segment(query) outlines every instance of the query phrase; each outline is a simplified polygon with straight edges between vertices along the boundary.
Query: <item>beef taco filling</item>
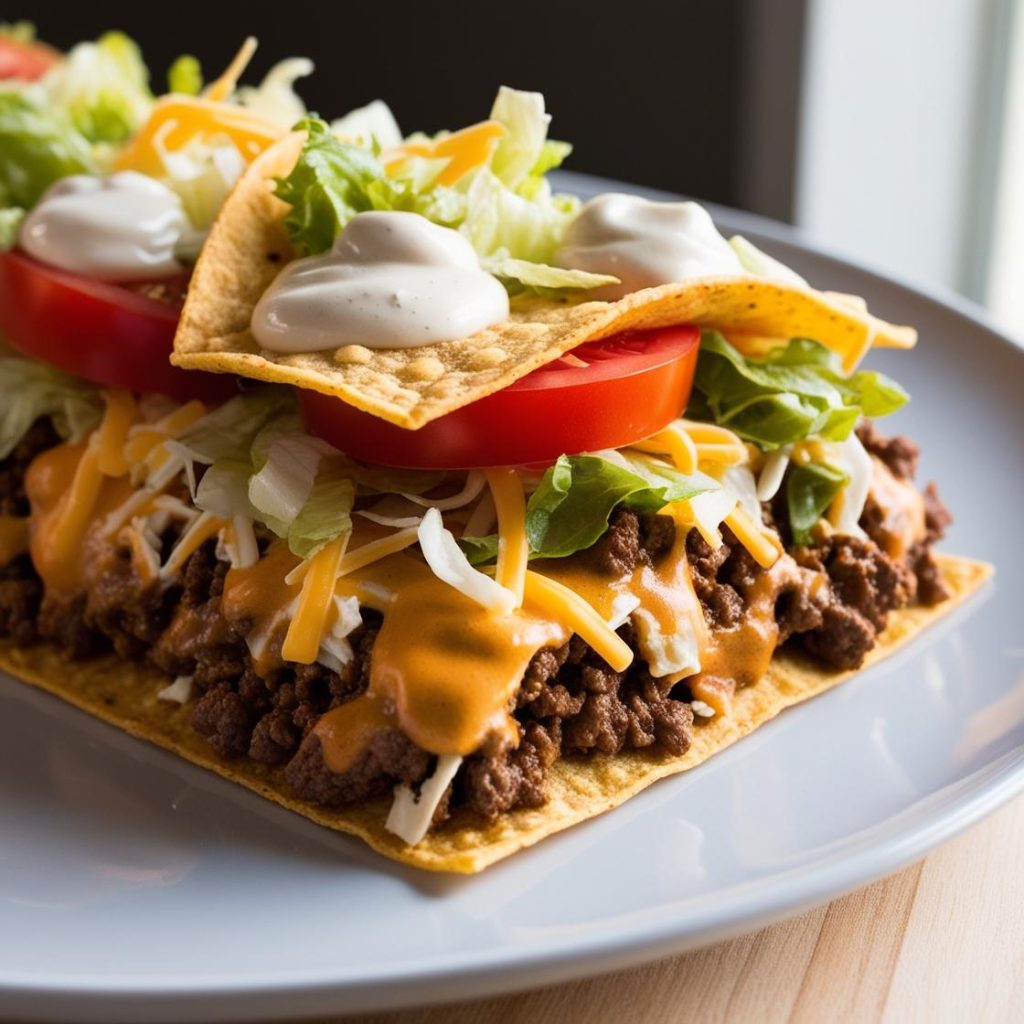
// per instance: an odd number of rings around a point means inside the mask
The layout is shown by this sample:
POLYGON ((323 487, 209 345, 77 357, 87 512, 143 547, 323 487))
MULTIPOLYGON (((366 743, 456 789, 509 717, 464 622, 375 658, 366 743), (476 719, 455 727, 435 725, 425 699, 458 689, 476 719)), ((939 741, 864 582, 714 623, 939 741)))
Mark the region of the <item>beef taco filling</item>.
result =
MULTIPOLYGON (((856 434, 871 459, 872 479, 855 534, 838 534, 822 519, 805 543, 794 547, 784 486, 762 507, 761 537, 777 538, 778 551, 760 561, 724 522, 715 546, 673 506, 668 514, 615 505, 598 540, 568 556, 531 559, 530 578, 583 597, 594 614, 587 622, 546 593, 497 625, 487 609, 434 573, 420 547, 424 507, 455 505, 442 519, 451 537, 495 520, 493 490, 464 474, 447 479, 396 471, 393 485, 425 487, 415 501, 382 491, 373 471, 349 462, 354 497, 346 552, 353 568, 336 579, 324 633, 308 658, 293 625, 309 585, 295 575, 317 573, 265 524, 251 528, 249 558, 242 556, 241 524, 205 511, 192 500, 186 465, 148 486, 127 464, 124 476, 98 476, 92 506, 81 516, 87 461, 111 417, 82 441, 63 444, 50 419, 39 418, 0 465, 0 508, 8 544, 0 574, 0 632, 18 644, 55 643, 72 661, 110 654, 149 664, 166 677, 159 698, 188 705, 191 725, 220 757, 272 765, 295 796, 331 808, 396 791, 396 806, 414 809, 392 822, 412 843, 459 811, 488 822, 511 810, 545 804, 545 776, 554 761, 641 749, 674 757, 686 753, 695 730, 728 713, 737 689, 757 685, 780 645, 830 669, 856 669, 875 644, 890 612, 914 602, 934 604, 947 596, 931 551, 949 519, 932 486, 922 494, 912 484, 917 448, 906 438, 886 439, 868 422, 856 434)), ((140 418, 126 430, 123 447, 142 451, 181 409, 162 408, 155 424, 140 418)), ((194 463, 196 501, 203 503, 221 469, 194 463)), ((238 398, 233 405, 252 414, 253 400, 238 398)), ((191 433, 202 444, 202 418, 191 433)))

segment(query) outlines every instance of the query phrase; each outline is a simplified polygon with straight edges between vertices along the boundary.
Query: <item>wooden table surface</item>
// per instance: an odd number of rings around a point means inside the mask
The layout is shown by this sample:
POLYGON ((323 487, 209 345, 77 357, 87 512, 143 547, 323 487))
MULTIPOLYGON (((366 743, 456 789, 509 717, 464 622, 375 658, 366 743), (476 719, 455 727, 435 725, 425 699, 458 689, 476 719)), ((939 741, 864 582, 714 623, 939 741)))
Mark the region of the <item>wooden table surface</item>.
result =
POLYGON ((1024 797, 898 874, 793 919, 755 933, 639 969, 511 996, 416 1011, 344 1018, 350 1024, 572 1024, 699 1022, 863 1021, 982 1022, 1024 1021, 1024 797))

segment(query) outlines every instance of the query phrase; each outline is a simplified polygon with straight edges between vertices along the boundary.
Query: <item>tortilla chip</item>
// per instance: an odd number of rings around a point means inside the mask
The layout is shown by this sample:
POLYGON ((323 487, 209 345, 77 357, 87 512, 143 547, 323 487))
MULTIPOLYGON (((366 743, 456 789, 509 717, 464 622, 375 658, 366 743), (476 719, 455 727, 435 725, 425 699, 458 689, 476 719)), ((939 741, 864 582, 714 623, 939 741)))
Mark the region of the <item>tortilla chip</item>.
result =
POLYGON ((287 175, 296 161, 304 136, 293 135, 266 151, 250 166, 222 208, 197 263, 177 333, 172 362, 186 368, 228 373, 297 386, 331 395, 401 427, 414 429, 505 387, 576 346, 626 330, 690 323, 722 330, 742 348, 752 349, 767 340, 812 337, 839 353, 850 370, 872 344, 910 348, 917 338, 913 328, 893 326, 871 316, 857 297, 819 292, 752 277, 710 277, 638 291, 616 302, 556 301, 532 297, 513 300, 510 320, 465 339, 408 349, 374 350, 351 344, 332 352, 281 355, 259 347, 250 330, 250 318, 259 299, 294 253, 282 223, 288 206, 272 195, 273 177, 287 175))
MULTIPOLYGON (((677 757, 634 751, 612 756, 559 759, 548 775, 549 800, 543 807, 509 812, 493 824, 481 824, 466 814, 458 815, 411 848, 383 827, 391 801, 382 798, 350 809, 331 810, 292 796, 282 771, 246 760, 221 761, 189 724, 190 709, 160 700, 155 696, 167 679, 153 669, 113 657, 71 664, 58 650, 44 645, 21 650, 8 641, 0 643, 0 669, 51 693, 130 734, 152 742, 331 829, 359 836, 378 852, 415 867, 440 872, 474 873, 546 837, 615 807, 659 779, 691 769, 791 706, 829 689, 855 673, 825 672, 808 661, 789 655, 777 655, 765 679, 736 693, 732 713, 697 727, 688 753, 677 757)), ((913 607, 891 614, 890 624, 866 660, 869 665, 881 660, 960 604, 992 575, 992 566, 968 559, 936 556, 953 596, 935 608, 913 607)))

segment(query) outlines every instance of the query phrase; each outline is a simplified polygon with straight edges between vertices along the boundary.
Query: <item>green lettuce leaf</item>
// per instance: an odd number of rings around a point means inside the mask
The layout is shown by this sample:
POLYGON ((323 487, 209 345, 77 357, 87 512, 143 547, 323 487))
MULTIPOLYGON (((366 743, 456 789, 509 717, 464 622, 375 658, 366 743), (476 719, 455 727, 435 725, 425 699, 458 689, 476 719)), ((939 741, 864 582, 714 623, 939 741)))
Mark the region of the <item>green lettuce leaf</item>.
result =
POLYGON ((416 212, 439 225, 459 230, 471 242, 484 267, 504 281, 512 291, 562 292, 613 283, 613 278, 553 267, 555 253, 580 205, 576 197, 553 194, 544 174, 568 155, 569 145, 546 139, 548 119, 541 95, 502 88, 491 115, 508 129, 487 166, 477 168, 449 187, 436 182, 447 161, 413 156, 387 176, 375 150, 339 140, 324 121, 309 116, 295 126, 309 135, 292 173, 278 181, 275 194, 291 206, 284 223, 294 244, 305 255, 326 252, 352 216, 367 210, 416 212))
POLYGON ((611 514, 617 506, 624 505, 642 512, 656 512, 669 503, 689 498, 715 487, 714 481, 702 474, 683 474, 664 464, 630 462, 627 469, 598 455, 561 456, 545 473, 540 485, 527 503, 526 530, 532 551, 540 557, 563 557, 592 546, 606 531, 611 514))
POLYGON ((574 289, 586 289, 619 283, 619 279, 612 275, 600 274, 579 270, 572 270, 499 255, 482 260, 483 267, 495 276, 538 292, 548 293, 574 289))
POLYGON ((717 332, 704 331, 695 381, 713 420, 766 450, 814 436, 837 441, 846 439, 862 416, 878 417, 897 411, 909 398, 897 383, 875 371, 859 371, 847 377, 842 374, 838 355, 811 339, 796 338, 762 358, 744 357, 717 332))
POLYGON ((149 76, 138 46, 125 33, 113 31, 106 33, 95 42, 77 44, 43 82, 49 104, 65 111, 78 131, 89 141, 118 144, 128 141, 149 114, 154 100, 147 85, 149 76))
POLYGON ((384 180, 383 166, 372 152, 339 140, 334 136, 326 122, 310 117, 298 122, 296 130, 307 132, 307 139, 295 167, 287 177, 278 179, 274 194, 292 207, 285 218, 286 228, 295 246, 305 254, 318 254, 330 249, 335 239, 355 214, 377 208, 367 192, 372 183, 384 180))
POLYGON ((61 177, 80 173, 94 174, 98 171, 87 141, 60 111, 39 105, 21 93, 0 91, 0 207, 31 208, 47 188, 61 177))
POLYGON ((808 543, 811 530, 831 504, 839 492, 849 481, 848 474, 823 462, 792 466, 787 474, 786 495, 793 543, 798 546, 808 543))
POLYGON ((347 459, 328 459, 322 463, 312 488, 301 510, 289 526, 287 536, 290 549, 297 556, 304 559, 309 557, 340 534, 352 528, 351 513, 355 498, 355 484, 350 475, 347 459))
POLYGON ((185 95, 196 96, 201 92, 203 85, 203 78, 200 60, 191 54, 182 54, 176 59, 168 70, 167 79, 169 92, 185 95))
POLYGON ((2 357, 0 361, 0 392, 5 396, 0 408, 0 459, 7 457, 22 439, 36 420, 50 415, 59 434, 65 439, 74 440, 80 439, 97 425, 102 413, 103 401, 97 388, 38 362, 14 357, 2 357))
POLYGON ((0 251, 4 251, 14 246, 17 242, 19 228, 26 212, 22 207, 11 206, 0 210, 0 251))
MULTIPOLYGON (((562 456, 545 473, 538 487, 527 503, 526 526, 531 558, 564 557, 592 546, 607 531, 610 517, 616 507, 623 505, 644 513, 655 513, 671 502, 687 499, 718 487, 713 479, 701 473, 685 474, 655 459, 633 458, 616 451, 607 458, 599 454, 591 455, 562 456)), ((495 534, 481 537, 462 537, 458 543, 472 565, 494 561, 497 555, 498 538, 495 534)))
POLYGON ((227 518, 240 514, 264 526, 288 542, 292 552, 304 559, 342 532, 351 528, 351 514, 356 486, 351 462, 324 442, 301 432, 293 396, 274 388, 264 388, 234 398, 198 421, 171 449, 185 458, 208 465, 195 489, 196 507, 227 518))
POLYGON ((458 539, 459 546, 471 564, 475 566, 490 563, 496 561, 498 550, 498 538, 496 534, 480 537, 464 536, 458 539))

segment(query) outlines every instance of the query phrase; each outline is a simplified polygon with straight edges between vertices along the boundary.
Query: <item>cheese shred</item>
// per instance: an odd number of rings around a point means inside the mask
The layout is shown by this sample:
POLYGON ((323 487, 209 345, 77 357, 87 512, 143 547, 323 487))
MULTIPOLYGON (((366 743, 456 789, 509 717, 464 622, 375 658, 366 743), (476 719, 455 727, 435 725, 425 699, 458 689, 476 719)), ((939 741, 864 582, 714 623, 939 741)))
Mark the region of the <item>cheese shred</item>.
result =
POLYGON ((533 571, 527 571, 525 582, 525 594, 526 600, 552 619, 581 637, 617 672, 623 671, 633 662, 634 654, 630 647, 597 612, 594 608, 575 592, 561 583, 533 571))
POLYGON ((522 481, 514 468, 498 468, 485 471, 497 514, 499 540, 496 573, 497 582, 515 594, 517 607, 522 605, 529 554, 529 546, 525 528, 525 496, 522 481))
POLYGON ((324 546, 310 561, 309 568, 304 577, 296 611, 290 623, 282 648, 282 657, 287 661, 302 664, 313 664, 317 659, 322 639, 330 625, 329 619, 333 604, 336 584, 344 555, 351 533, 345 532, 324 546))

